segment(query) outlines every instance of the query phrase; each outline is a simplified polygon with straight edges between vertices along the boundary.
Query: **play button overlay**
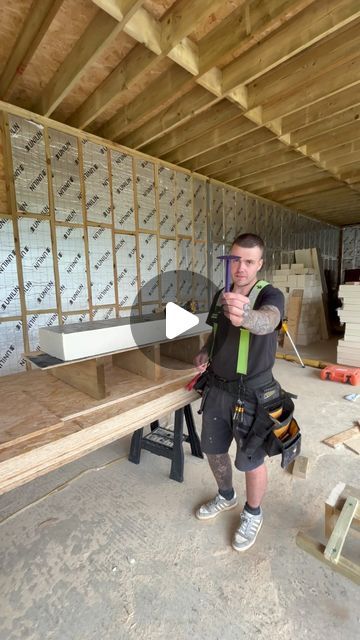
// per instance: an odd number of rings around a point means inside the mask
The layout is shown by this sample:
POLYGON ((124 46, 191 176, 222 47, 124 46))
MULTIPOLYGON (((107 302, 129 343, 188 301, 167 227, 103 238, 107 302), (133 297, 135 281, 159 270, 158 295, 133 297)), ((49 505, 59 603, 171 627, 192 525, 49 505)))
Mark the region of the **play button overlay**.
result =
POLYGON ((197 348, 199 344, 198 335, 209 333, 211 328, 206 322, 210 304, 216 288, 208 278, 198 273, 186 270, 167 270, 151 278, 146 279, 148 269, 147 262, 143 268, 144 259, 140 266, 140 273, 143 278, 140 289, 135 299, 126 301, 126 306, 132 305, 129 319, 132 340, 145 357, 154 363, 159 364, 159 348, 162 374, 166 369, 175 371, 194 368, 193 359, 197 353, 197 348))
POLYGON ((166 303, 166 337, 171 340, 181 335, 197 325, 198 325, 200 320, 198 316, 184 309, 178 305, 172 302, 166 303))

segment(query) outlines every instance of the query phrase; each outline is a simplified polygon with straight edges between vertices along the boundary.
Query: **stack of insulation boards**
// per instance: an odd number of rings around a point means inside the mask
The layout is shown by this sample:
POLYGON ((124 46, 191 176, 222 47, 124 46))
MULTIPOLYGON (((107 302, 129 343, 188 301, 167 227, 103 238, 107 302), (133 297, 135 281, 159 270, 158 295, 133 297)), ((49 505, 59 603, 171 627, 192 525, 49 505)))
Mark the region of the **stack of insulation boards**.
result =
POLYGON ((286 316, 288 313, 287 308, 291 294, 294 289, 299 289, 303 290, 303 298, 297 336, 292 336, 298 345, 305 346, 309 344, 322 339, 321 311, 322 305, 322 290, 321 283, 314 270, 301 264, 294 263, 291 266, 282 264, 280 270, 275 270, 273 275, 272 284, 283 292, 285 299, 286 316))
POLYGON ((345 332, 344 339, 338 341, 337 354, 337 362, 340 364, 346 364, 353 366, 360 367, 360 283, 358 284, 349 284, 341 285, 339 289, 339 296, 342 300, 342 308, 337 311, 341 322, 345 324, 345 332))

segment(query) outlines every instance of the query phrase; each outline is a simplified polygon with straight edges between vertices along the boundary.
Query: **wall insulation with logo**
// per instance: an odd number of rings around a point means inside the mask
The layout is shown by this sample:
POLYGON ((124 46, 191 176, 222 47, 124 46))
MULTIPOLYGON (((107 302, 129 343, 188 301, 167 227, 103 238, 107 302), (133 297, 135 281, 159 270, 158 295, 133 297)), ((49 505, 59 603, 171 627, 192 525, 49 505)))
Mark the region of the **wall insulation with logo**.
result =
MULTIPOLYGON (((7 181, 9 197, 6 204, 4 180, 0 171, 0 375, 25 370, 27 364, 21 354, 38 349, 38 331, 40 326, 102 319, 148 313, 161 309, 168 301, 183 303, 194 298, 202 311, 209 308, 209 291, 201 276, 210 277, 214 289, 224 285, 223 263, 216 258, 228 251, 237 233, 248 231, 261 233, 266 243, 264 274, 267 278, 282 263, 292 263, 295 249, 317 246, 321 249, 325 267, 335 276, 339 230, 222 184, 123 149, 114 143, 105 144, 95 137, 54 125, 49 128, 40 117, 30 120, 9 114, 5 135, 6 163, 10 169, 7 181)), ((353 250, 347 260, 353 260, 353 250)))

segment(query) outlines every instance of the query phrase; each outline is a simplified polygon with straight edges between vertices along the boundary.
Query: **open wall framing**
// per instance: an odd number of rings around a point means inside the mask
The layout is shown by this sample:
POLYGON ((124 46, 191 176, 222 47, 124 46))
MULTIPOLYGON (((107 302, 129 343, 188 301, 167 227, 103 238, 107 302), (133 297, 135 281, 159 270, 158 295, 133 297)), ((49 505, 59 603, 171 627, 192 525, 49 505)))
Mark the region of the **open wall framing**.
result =
POLYGON ((215 258, 224 253, 237 233, 244 231, 258 232, 264 237, 267 247, 264 276, 271 278, 272 270, 282 263, 292 263, 295 248, 320 247, 326 268, 336 275, 339 238, 338 229, 219 182, 177 167, 15 107, 2 114, 2 138, 0 152, 0 375, 25 369, 27 365, 21 353, 38 349, 38 326, 130 315, 134 300, 139 314, 146 314, 173 300, 182 303, 191 297, 196 298, 201 310, 208 307, 208 292, 200 289, 197 274, 208 276, 216 288, 223 283, 222 263, 215 258), (191 286, 186 288, 179 278, 171 282, 172 270, 192 271, 191 286), (155 285, 141 296, 139 288, 153 278, 155 285))

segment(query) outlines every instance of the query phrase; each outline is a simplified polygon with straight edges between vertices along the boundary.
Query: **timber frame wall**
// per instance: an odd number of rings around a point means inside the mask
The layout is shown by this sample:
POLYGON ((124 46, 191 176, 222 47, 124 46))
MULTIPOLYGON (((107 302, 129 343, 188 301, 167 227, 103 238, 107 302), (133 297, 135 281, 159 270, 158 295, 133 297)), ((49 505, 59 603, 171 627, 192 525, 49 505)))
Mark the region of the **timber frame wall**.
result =
POLYGON ((215 287, 221 286, 223 264, 215 259, 227 250, 236 234, 247 230, 261 234, 267 245, 264 277, 271 278, 272 271, 283 263, 293 263, 294 250, 318 245, 326 267, 336 283, 340 230, 238 189, 95 136, 12 106, 2 103, 2 147, 0 151, 0 375, 24 370, 27 365, 21 353, 38 349, 38 326, 129 315, 134 303, 139 314, 149 313, 172 299, 181 303, 195 296, 204 310, 208 305, 207 290, 196 290, 196 274, 209 277, 215 287), (163 274, 174 270, 180 271, 174 286, 178 293, 164 291, 163 274), (149 281, 156 284, 141 298, 140 285, 149 281), (179 280, 186 271, 193 274, 190 287, 179 280))

